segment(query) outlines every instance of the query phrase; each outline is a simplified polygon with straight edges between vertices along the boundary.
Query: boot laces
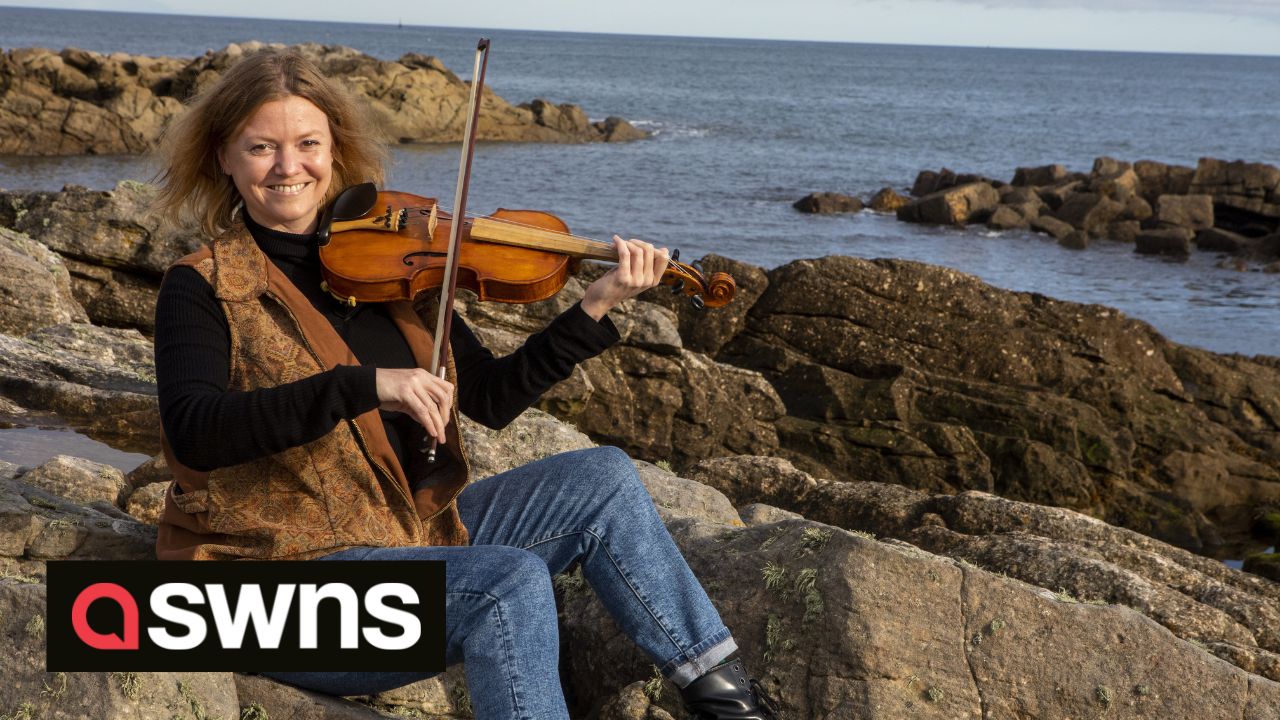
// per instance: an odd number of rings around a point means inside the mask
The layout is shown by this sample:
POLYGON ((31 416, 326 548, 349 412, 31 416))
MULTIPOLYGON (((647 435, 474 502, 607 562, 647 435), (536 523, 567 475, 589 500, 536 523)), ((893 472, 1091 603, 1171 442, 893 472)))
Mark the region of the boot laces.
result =
POLYGON ((751 678, 750 686, 756 697, 758 705, 766 712, 767 716, 776 720, 781 720, 781 713, 778 701, 768 694, 757 680, 751 678))

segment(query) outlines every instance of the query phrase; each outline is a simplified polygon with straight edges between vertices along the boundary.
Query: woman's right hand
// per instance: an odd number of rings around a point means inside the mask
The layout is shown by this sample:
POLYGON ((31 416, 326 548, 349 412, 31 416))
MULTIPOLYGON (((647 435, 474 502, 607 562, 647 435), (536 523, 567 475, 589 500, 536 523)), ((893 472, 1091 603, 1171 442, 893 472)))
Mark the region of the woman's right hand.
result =
POLYGON ((376 387, 381 410, 404 412, 425 428, 428 436, 433 437, 442 445, 446 442, 445 430, 449 421, 454 389, 453 384, 433 375, 423 368, 399 369, 377 368, 376 373, 376 387))

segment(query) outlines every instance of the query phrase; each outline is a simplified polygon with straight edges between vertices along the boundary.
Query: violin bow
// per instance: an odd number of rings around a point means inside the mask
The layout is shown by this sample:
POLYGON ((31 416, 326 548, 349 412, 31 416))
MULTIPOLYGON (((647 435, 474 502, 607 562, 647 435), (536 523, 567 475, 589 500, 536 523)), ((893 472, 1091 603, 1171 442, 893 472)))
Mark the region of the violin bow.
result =
MULTIPOLYGON (((465 212, 474 150, 480 103, 490 42, 486 37, 478 41, 474 63, 468 113, 465 126, 454 204, 454 217, 461 219, 451 223, 450 240, 445 262, 445 272, 442 283, 439 310, 434 337, 435 345, 432 360, 431 372, 441 379, 445 378, 453 311, 456 296, 457 274, 462 227, 465 223, 465 212)), ((438 441, 434 438, 421 449, 427 452, 427 461, 432 464, 436 460, 438 441)), ((449 418, 445 418, 446 432, 449 418)))

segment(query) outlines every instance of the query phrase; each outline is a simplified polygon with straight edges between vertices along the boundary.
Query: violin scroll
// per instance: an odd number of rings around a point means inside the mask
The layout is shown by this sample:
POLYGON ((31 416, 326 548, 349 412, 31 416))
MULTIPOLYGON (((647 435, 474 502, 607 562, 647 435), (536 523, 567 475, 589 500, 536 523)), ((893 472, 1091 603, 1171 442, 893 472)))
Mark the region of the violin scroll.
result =
POLYGON ((663 275, 661 284, 671 286, 674 293, 683 294, 690 297, 694 307, 700 310, 705 307, 716 308, 721 307, 732 301, 736 292, 736 283, 728 273, 715 272, 708 278, 699 268, 672 259, 663 275))

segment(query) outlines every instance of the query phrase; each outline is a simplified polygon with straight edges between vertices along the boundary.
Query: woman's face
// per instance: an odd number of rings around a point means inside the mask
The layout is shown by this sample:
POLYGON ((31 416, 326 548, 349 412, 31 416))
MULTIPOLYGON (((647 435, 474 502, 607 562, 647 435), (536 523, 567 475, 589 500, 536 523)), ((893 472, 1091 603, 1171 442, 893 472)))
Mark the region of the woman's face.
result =
POLYGON ((326 115, 316 106, 302 97, 291 96, 265 103, 249 118, 237 136, 233 137, 219 152, 219 161, 224 173, 231 176, 251 217, 263 227, 294 233, 308 233, 314 231, 318 222, 318 214, 330 185, 332 170, 332 140, 326 115))

